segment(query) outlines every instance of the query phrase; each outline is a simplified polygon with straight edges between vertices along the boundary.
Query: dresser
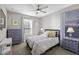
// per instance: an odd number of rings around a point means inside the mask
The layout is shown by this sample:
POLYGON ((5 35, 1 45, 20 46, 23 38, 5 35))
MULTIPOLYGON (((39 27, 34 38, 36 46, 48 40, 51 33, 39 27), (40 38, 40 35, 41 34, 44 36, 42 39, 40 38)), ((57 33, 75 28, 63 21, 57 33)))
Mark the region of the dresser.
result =
POLYGON ((75 38, 71 38, 68 37, 64 38, 62 43, 62 47, 68 50, 76 53, 79 54, 79 40, 75 38))
POLYGON ((13 44, 18 44, 22 42, 22 30, 20 29, 8 29, 7 32, 7 36, 8 38, 12 38, 12 44, 15 45, 13 44))

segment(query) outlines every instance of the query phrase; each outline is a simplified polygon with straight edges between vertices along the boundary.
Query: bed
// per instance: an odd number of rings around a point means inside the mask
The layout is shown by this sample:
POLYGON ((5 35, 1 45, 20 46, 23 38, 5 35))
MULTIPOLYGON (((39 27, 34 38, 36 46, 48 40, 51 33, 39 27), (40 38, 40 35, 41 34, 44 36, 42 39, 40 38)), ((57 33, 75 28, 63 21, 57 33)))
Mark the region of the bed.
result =
POLYGON ((60 40, 60 31, 58 30, 49 29, 45 29, 45 33, 41 35, 34 36, 28 37, 26 41, 28 45, 31 49, 32 56, 33 55, 38 55, 42 54, 46 51, 52 47, 57 46, 55 45, 59 44, 60 40), (52 35, 55 37, 51 37, 53 36, 51 35, 48 37, 48 34, 52 34, 51 33, 51 32, 55 32, 55 35, 52 35))

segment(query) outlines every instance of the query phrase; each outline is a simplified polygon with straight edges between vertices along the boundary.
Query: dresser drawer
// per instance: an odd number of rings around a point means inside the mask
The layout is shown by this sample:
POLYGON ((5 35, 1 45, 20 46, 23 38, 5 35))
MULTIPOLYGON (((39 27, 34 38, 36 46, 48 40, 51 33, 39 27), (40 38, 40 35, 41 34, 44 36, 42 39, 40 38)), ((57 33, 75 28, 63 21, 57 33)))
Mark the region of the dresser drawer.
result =
POLYGON ((72 46, 77 45, 78 47, 78 42, 73 40, 65 39, 63 40, 63 44, 72 46))
POLYGON ((78 51, 78 41, 67 39, 63 39, 63 40, 62 44, 63 48, 70 50, 77 53, 78 51))

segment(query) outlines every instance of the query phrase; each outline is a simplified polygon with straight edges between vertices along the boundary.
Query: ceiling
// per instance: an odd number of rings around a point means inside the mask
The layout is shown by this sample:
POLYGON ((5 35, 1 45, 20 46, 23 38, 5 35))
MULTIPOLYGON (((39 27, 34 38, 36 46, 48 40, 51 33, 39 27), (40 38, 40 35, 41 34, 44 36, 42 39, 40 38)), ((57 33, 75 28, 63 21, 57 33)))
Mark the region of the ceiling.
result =
POLYGON ((42 4, 41 7, 48 6, 48 8, 42 10, 47 12, 48 13, 43 13, 41 12, 38 14, 37 15, 35 11, 31 11, 31 10, 35 10, 37 8, 35 4, 4 4, 4 5, 8 11, 16 12, 19 13, 32 16, 38 17, 42 17, 52 13, 56 12, 60 10, 68 7, 72 5, 70 4, 42 4))

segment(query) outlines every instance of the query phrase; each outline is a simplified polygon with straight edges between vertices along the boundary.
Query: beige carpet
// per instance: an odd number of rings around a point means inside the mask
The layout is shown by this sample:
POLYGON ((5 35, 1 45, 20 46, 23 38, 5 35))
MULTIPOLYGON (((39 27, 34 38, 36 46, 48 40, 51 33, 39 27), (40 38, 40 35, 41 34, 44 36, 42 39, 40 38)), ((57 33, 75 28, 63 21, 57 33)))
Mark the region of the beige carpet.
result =
MULTIPOLYGON (((12 55, 31 55, 31 51, 27 45, 26 47, 26 43, 20 43, 22 44, 14 45, 12 48, 12 55)), ((45 53, 43 54, 46 55, 75 55, 75 54, 69 51, 64 49, 59 46, 57 46, 49 50, 45 53)))

